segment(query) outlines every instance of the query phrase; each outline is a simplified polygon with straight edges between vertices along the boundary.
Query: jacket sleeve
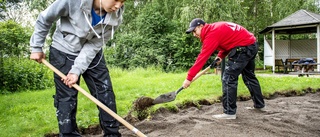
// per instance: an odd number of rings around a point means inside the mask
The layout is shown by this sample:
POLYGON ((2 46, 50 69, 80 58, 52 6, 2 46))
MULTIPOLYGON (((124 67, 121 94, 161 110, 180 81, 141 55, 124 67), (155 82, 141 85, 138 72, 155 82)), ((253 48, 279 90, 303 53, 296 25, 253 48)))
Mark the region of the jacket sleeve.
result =
MULTIPOLYGON (((82 48, 79 54, 76 58, 74 62, 74 64, 69 72, 70 73, 77 74, 79 77, 79 75, 84 73, 87 69, 96 55, 102 48, 106 42, 110 39, 114 32, 119 26, 122 22, 122 16, 117 20, 118 22, 116 26, 111 26, 111 28, 105 31, 105 32, 103 35, 103 39, 101 38, 95 37, 89 41, 86 42, 82 48)), ((121 12, 121 16, 123 11, 119 11, 121 12)))
POLYGON ((82 48, 79 54, 75 59, 71 69, 69 72, 70 73, 76 74, 79 76, 87 69, 98 52, 102 49, 103 43, 102 38, 100 39, 96 37, 92 39, 91 40, 86 42, 82 48))
POLYGON ((193 66, 189 69, 188 73, 187 80, 192 81, 193 79, 196 75, 203 67, 208 59, 209 59, 211 55, 217 48, 219 44, 217 39, 216 38, 214 34, 210 34, 204 39, 201 51, 196 60, 193 66))
POLYGON ((45 42, 45 40, 49 31, 52 26, 53 23, 61 17, 59 16, 64 16, 68 15, 68 4, 69 0, 57 0, 51 4, 48 8, 41 12, 38 16, 34 27, 34 31, 30 39, 30 46, 31 52, 43 52, 42 49, 43 46, 45 42))
POLYGON ((203 45, 203 46, 200 53, 197 58, 193 66, 189 69, 188 73, 187 80, 192 81, 193 79, 196 75, 203 67, 208 59, 209 59, 211 55, 214 51, 215 49, 209 46, 203 45))

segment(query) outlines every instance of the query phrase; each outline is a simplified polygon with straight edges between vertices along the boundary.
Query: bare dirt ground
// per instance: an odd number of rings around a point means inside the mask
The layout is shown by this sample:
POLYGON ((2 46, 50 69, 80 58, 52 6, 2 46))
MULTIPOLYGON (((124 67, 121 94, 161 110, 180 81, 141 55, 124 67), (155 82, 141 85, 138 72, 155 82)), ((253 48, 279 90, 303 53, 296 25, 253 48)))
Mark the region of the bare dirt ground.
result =
MULTIPOLYGON (((231 136, 238 137, 290 137, 320 137, 320 93, 319 91, 315 93, 308 93, 302 96, 297 96, 285 97, 280 95, 271 99, 267 99, 265 100, 267 112, 262 112, 255 110, 248 110, 244 108, 253 105, 251 100, 245 101, 238 101, 237 104, 238 107, 236 120, 221 120, 213 119, 211 115, 222 113, 222 107, 221 103, 217 103, 210 105, 202 105, 199 107, 189 107, 185 109, 182 109, 175 113, 169 111, 165 109, 161 109, 158 113, 145 120, 137 122, 131 124, 143 133, 149 137, 219 137, 227 137, 231 136)), ((124 137, 136 137, 137 135, 124 126, 122 126, 120 131, 124 137)), ((89 134, 83 136, 85 137, 102 137, 101 131, 97 131, 96 135, 91 135, 89 134)))

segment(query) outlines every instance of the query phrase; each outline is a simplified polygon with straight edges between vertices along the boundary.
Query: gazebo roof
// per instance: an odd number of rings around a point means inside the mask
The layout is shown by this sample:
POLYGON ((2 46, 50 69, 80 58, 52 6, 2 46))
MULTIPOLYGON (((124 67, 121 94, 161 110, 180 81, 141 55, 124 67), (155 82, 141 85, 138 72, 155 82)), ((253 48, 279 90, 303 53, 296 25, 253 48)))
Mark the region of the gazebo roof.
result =
POLYGON ((279 34, 293 34, 312 33, 316 33, 316 24, 320 24, 320 14, 313 13, 305 10, 301 9, 283 19, 278 22, 273 24, 273 25, 267 27, 263 30, 259 32, 260 34, 269 33, 270 33, 273 28, 275 28, 276 33, 279 34))

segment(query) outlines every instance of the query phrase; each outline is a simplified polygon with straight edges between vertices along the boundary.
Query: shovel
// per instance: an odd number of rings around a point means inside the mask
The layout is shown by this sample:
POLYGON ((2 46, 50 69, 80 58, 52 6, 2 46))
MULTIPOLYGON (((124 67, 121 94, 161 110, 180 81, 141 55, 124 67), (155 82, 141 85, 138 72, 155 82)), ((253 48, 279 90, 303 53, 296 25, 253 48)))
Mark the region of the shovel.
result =
MULTIPOLYGON (((164 94, 163 94, 159 96, 155 99, 154 100, 152 103, 155 104, 165 103, 167 102, 174 101, 178 93, 184 89, 183 87, 180 87, 178 90, 164 94)), ((218 60, 217 58, 216 60, 215 60, 206 68, 195 76, 191 82, 195 81, 197 79, 205 73, 210 69, 216 67, 218 60)))

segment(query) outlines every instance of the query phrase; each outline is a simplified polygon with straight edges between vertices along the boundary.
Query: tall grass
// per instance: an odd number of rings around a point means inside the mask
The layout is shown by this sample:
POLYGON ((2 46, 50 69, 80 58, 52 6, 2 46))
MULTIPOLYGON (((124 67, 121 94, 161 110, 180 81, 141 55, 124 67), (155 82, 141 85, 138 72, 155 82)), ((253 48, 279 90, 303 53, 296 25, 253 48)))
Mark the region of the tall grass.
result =
MULTIPOLYGON (((0 107, 1 112, 0 115, 0 137, 6 137, 16 136, 23 137, 39 137, 51 132, 58 133, 58 128, 52 96, 55 91, 54 87, 43 91, 27 91, 11 94, 0 95, 1 104, 0 107)), ((176 90, 181 87, 182 83, 186 76, 186 73, 164 73, 156 68, 150 68, 146 69, 138 68, 130 71, 126 71, 116 68, 110 68, 110 72, 117 101, 118 114, 123 117, 128 114, 134 101, 141 96, 146 96, 154 98, 162 94, 176 90)), ((216 100, 222 95, 220 75, 208 74, 201 77, 188 88, 179 93, 175 101, 156 105, 151 108, 151 110, 155 110, 160 107, 172 108, 177 104, 183 103, 187 101, 195 101, 204 99, 211 100, 216 100)), ((267 77, 258 76, 264 96, 268 96, 274 93, 275 91, 282 92, 293 90, 301 91, 302 89, 309 88, 318 89, 319 87, 320 78, 310 77, 293 77, 289 76, 285 77, 279 77, 275 76, 267 77)), ((98 112, 95 104, 79 92, 79 103, 77 115, 78 127, 86 127, 94 124, 98 124, 98 112)), ((240 77, 239 81, 238 92, 238 96, 248 96, 249 94, 240 77)), ((81 87, 88 91, 82 79, 81 83, 82 83, 81 87)))

